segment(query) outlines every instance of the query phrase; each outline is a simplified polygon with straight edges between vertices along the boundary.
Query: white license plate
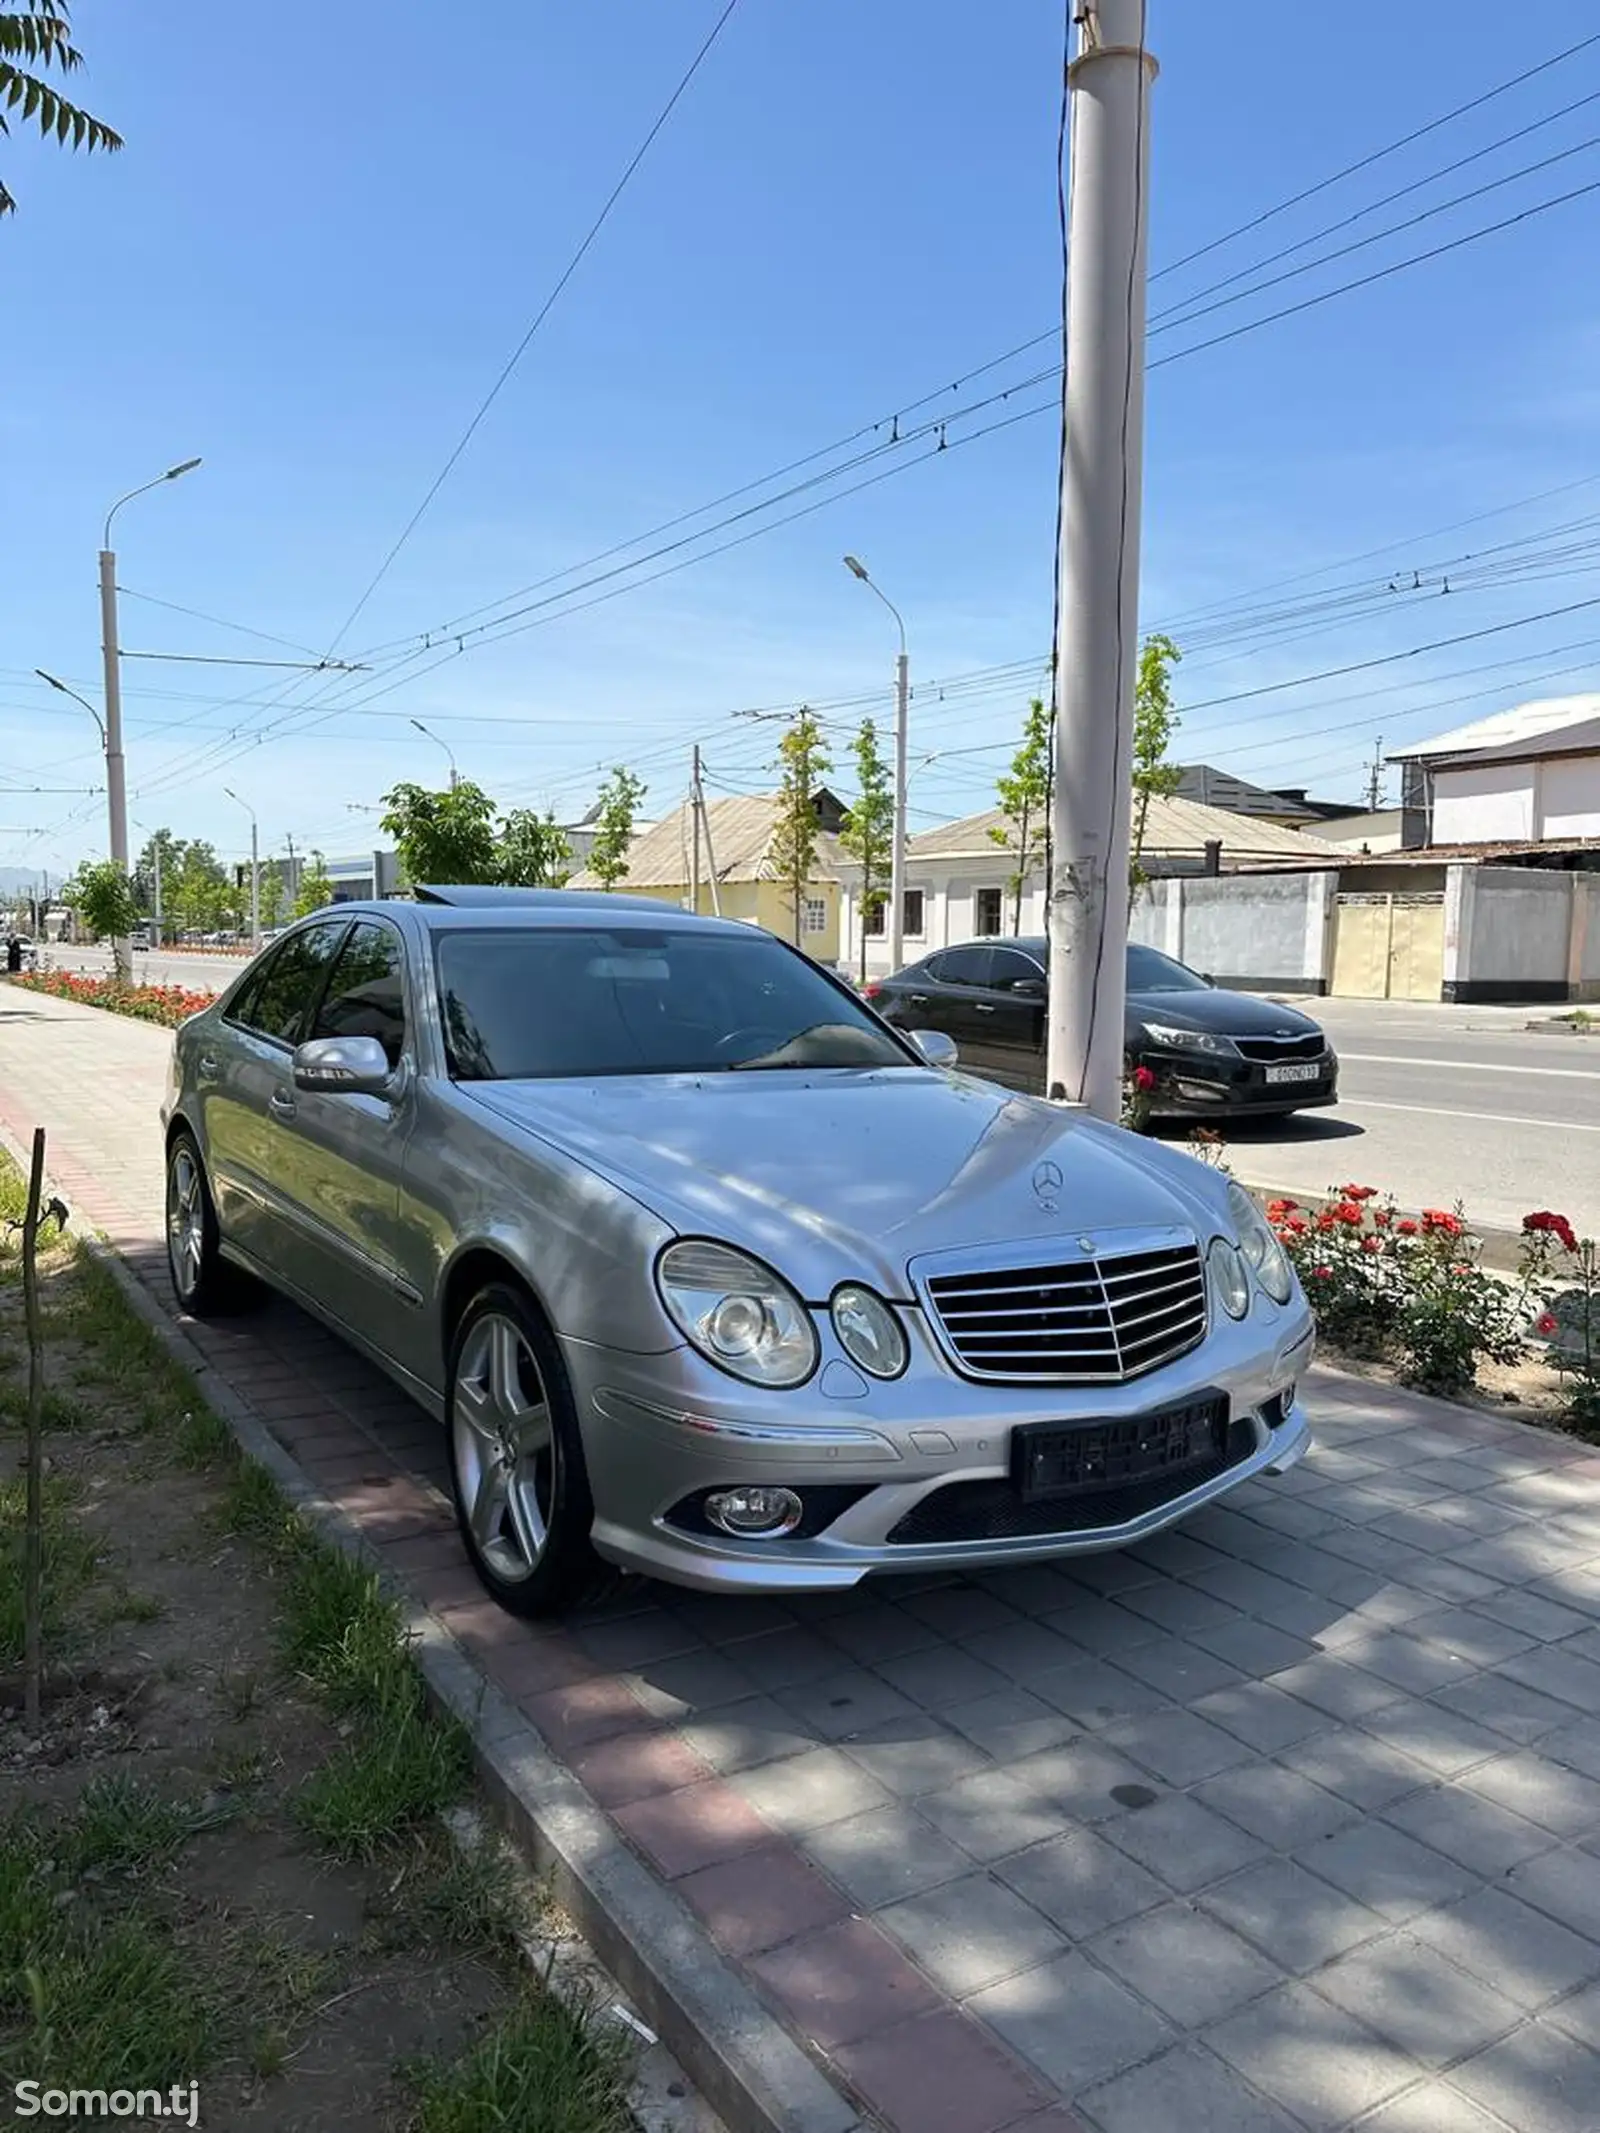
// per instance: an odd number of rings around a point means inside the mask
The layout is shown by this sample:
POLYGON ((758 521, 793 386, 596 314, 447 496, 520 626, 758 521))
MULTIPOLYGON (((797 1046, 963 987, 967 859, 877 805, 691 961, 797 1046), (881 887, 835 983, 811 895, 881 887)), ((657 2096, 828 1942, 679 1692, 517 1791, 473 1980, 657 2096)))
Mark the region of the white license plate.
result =
POLYGON ((1268 1084, 1284 1084, 1316 1082, 1322 1078, 1323 1067, 1317 1062, 1270 1065, 1265 1068, 1265 1079, 1268 1084))

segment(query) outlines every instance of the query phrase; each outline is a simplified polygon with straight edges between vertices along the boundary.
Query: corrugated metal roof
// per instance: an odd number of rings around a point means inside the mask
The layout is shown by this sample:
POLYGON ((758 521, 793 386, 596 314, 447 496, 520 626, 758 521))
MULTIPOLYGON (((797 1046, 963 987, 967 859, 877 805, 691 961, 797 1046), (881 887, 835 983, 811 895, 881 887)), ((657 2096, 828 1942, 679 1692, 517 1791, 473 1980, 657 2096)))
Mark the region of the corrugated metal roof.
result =
POLYGON ((1308 820, 1317 818, 1317 808, 1262 787, 1205 763, 1181 767, 1175 797, 1241 814, 1260 816, 1292 816, 1308 820))
MULTIPOLYGON (((1331 857, 1326 843, 1269 821, 1181 799, 1151 798, 1143 847, 1149 856, 1203 858, 1207 842, 1220 841, 1224 866, 1316 857, 1327 865, 1331 857)), ((908 841, 908 857, 920 861, 987 855, 999 859, 1004 855, 989 833, 1006 820, 999 809, 991 809, 928 831, 908 841)))
POLYGON ((1536 742, 1547 744, 1530 751, 1540 753, 1558 752, 1550 746, 1573 729, 1600 725, 1600 693, 1584 693, 1559 698, 1532 701, 1489 716, 1429 740, 1390 753, 1388 760, 1396 762, 1447 755, 1482 753, 1513 753, 1536 742))
MULTIPOLYGON (((780 806, 776 794, 707 798, 706 810, 718 881, 728 884, 779 878, 769 855, 780 806)), ((636 893, 662 887, 686 889, 689 883, 693 832, 688 801, 639 833, 630 846, 628 872, 622 885, 636 893)), ((818 830, 813 880, 835 878, 837 838, 818 830)), ((587 870, 574 877, 571 886, 581 889, 601 886, 587 870)), ((701 842, 702 879, 710 879, 704 837, 701 842)))

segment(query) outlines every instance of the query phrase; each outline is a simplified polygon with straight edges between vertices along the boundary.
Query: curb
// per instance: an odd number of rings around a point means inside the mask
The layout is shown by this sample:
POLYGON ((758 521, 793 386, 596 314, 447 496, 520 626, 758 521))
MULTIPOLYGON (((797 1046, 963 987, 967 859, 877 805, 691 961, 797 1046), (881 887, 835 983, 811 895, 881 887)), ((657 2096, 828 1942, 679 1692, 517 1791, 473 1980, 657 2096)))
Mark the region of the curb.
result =
MULTIPOLYGON (((591 1949, 731 2133, 870 2133, 870 2124, 730 1967, 685 1905, 626 1847, 578 1779, 550 1753, 536 1729, 495 1685, 482 1676, 435 1614, 420 1605, 357 1527, 331 1504, 246 1400, 224 1380, 100 1234, 70 1207, 68 1229, 113 1280, 132 1310, 190 1376, 246 1457, 264 1468, 291 1507, 321 1538, 377 1575, 382 1591, 396 1604, 432 1699, 468 1729, 477 1777, 511 1839, 552 1881, 555 1895, 591 1949)), ((26 1156, 2 1127, 0 1147, 26 1167, 26 1156)))

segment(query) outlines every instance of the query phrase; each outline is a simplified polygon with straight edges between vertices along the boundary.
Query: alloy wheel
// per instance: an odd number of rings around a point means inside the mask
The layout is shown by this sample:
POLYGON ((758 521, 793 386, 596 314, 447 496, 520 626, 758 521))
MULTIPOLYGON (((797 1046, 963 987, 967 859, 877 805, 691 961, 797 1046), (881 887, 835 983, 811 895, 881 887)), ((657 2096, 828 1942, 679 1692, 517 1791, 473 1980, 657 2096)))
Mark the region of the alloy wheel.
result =
POLYGON ((547 1548, 554 1473, 553 1419, 542 1376, 525 1334, 510 1317, 493 1310, 477 1320, 466 1339, 456 1372, 451 1427, 459 1495, 478 1553, 497 1577, 511 1584, 527 1580, 538 1567, 547 1548))
POLYGON ((181 1301, 187 1302, 194 1294, 201 1279, 205 1245, 205 1218, 204 1189, 197 1160, 188 1145, 180 1145, 175 1151, 168 1170, 167 1221, 169 1256, 175 1285, 181 1301))

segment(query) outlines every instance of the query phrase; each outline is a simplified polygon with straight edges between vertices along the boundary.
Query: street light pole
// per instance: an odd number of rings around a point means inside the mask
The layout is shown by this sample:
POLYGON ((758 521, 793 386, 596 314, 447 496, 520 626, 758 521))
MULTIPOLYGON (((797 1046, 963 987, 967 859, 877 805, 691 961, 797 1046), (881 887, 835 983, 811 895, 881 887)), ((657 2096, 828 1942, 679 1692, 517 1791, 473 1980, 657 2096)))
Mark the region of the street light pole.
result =
POLYGON ((450 789, 453 793, 457 789, 459 781, 456 761, 452 751, 447 743, 420 720, 413 717, 409 721, 414 728, 436 744, 446 753, 450 768, 450 789))
MULTIPOLYGON (((105 742, 110 858, 126 877, 129 868, 125 765, 122 735, 120 688, 120 655, 115 571, 116 559, 111 544, 113 519, 124 504, 200 466, 199 457, 176 465, 115 501, 107 515, 99 561, 105 712, 105 742)), ((131 974, 129 943, 124 936, 113 941, 116 975, 125 981, 131 974)))
POLYGON ((1073 180, 1067 276, 1062 523, 1049 919, 1050 951, 1046 1092, 1114 1123, 1121 1114, 1131 831, 1132 731, 1136 671, 1145 361, 1149 87, 1157 68, 1144 43, 1146 0, 1095 0, 1076 9, 1078 43, 1069 71, 1073 180))
POLYGON ((258 824, 255 810, 229 787, 223 791, 249 814, 251 822, 251 872, 250 876, 251 942, 253 952, 259 952, 261 944, 259 901, 259 882, 258 824))
MULTIPOLYGON (((887 932, 890 971, 899 969, 903 959, 907 797, 907 763, 909 695, 909 664, 905 624, 898 610, 874 582, 864 564, 852 554, 844 557, 845 566, 879 598, 893 616, 899 632, 900 649, 896 664, 894 774, 890 866, 891 875, 889 924, 887 932)), ((861 924, 865 927, 865 908, 861 924)))

